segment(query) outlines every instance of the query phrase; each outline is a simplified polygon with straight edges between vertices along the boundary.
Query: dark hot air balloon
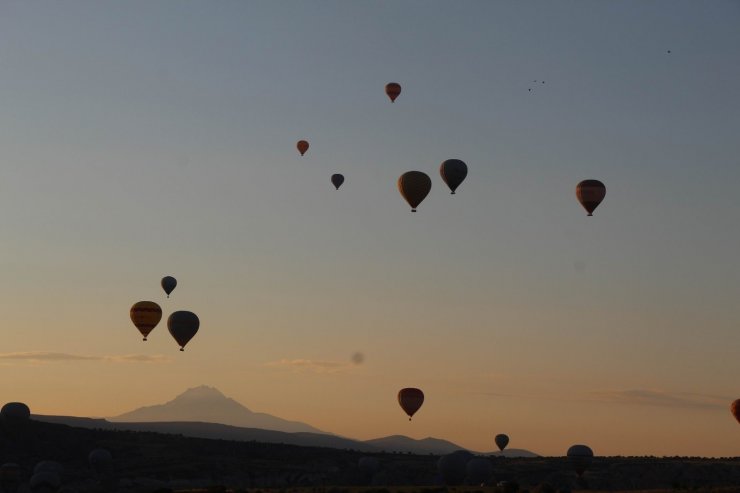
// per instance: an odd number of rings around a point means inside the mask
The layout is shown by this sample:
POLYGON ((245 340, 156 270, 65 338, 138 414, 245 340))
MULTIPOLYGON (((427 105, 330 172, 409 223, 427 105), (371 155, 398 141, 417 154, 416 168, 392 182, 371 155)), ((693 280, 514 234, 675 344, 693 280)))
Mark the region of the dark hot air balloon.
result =
POLYGON ((463 482, 467 474, 466 465, 474 457, 472 453, 464 450, 459 450, 443 456, 438 460, 437 465, 440 474, 445 484, 450 485, 458 485, 463 482))
POLYGON ((740 399, 736 399, 731 405, 731 411, 736 420, 740 423, 740 399))
POLYGON ((592 216, 595 209, 601 203, 605 196, 606 190, 605 186, 601 181, 590 179, 579 182, 576 188, 576 196, 581 204, 588 213, 588 216, 592 216))
POLYGON ((392 103, 400 95, 401 91, 401 85, 395 82, 391 82, 385 85, 385 91, 392 103))
POLYGON ((172 336, 180 346, 180 350, 184 352, 184 347, 198 331, 199 327, 199 319, 194 313, 187 311, 176 311, 169 316, 167 322, 168 330, 172 336))
POLYGON ((495 436, 495 443, 500 450, 501 452, 505 449, 509 442, 509 437, 505 434, 499 434, 495 436))
POLYGON ((331 177, 331 182, 335 187, 338 190, 345 180, 344 176, 341 174, 333 174, 331 177))
POLYGON ((492 477, 493 473, 493 466, 490 460, 484 457, 474 457, 467 462, 466 467, 466 475, 469 482, 476 485, 482 485, 492 477))
POLYGON ((443 162, 440 167, 440 174, 442 178, 451 190, 451 194, 455 194, 455 191, 467 176, 468 170, 467 165, 462 161, 458 159, 448 159, 443 162))
POLYGON ((299 140, 296 145, 297 149, 302 157, 309 148, 309 143, 305 140, 299 140))
POLYGON ((424 394, 419 388, 403 388, 398 393, 398 401, 400 405, 409 417, 409 421, 411 421, 412 416, 417 412, 423 403, 424 399, 424 394))
POLYGON ((130 318, 134 324, 143 336, 143 340, 146 341, 149 334, 157 325, 160 321, 162 317, 162 311, 159 305, 150 301, 139 301, 132 306, 130 310, 130 318))
POLYGON ((11 493, 17 492, 21 483, 22 471, 20 466, 15 463, 4 463, 0 468, 0 491, 11 493))
POLYGON ((171 276, 164 276, 161 281, 161 285, 166 294, 168 298, 171 293, 175 288, 177 284, 177 280, 171 276))
POLYGON ((590 447, 583 445, 572 445, 567 452, 567 457, 568 461, 580 478, 592 462, 594 454, 590 447))
POLYGON ((0 411, 0 416, 7 421, 20 422, 28 421, 30 418, 30 408, 25 403, 19 402, 9 402, 4 405, 0 411))
POLYGON ((95 470, 96 473, 101 474, 107 472, 111 469, 113 459, 111 454, 108 450, 101 448, 96 448, 89 453, 88 458, 89 465, 95 470))
POLYGON ((431 178, 426 174, 419 171, 408 171, 400 176, 397 183, 399 191, 403 197, 409 204, 412 208, 412 212, 416 212, 416 208, 425 198, 428 194, 431 188, 431 178))

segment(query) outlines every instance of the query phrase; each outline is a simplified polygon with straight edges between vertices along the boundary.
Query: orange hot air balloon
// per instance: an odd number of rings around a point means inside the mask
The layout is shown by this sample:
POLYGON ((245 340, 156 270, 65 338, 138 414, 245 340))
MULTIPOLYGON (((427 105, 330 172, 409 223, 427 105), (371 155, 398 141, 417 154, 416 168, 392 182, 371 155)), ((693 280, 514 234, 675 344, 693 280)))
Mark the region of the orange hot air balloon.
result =
POLYGON ((184 347, 198 331, 199 327, 199 319, 196 314, 188 311, 176 311, 169 316, 167 322, 168 330, 172 336, 180 346, 180 351, 184 351, 184 347))
POLYGON ((422 405, 424 400, 424 394, 419 388, 404 388, 399 391, 398 396, 398 401, 403 410, 409 417, 409 421, 411 421, 412 416, 417 412, 422 405))
POLYGON ((162 318, 162 311, 159 305, 150 301, 141 301, 134 304, 130 310, 130 318, 134 324, 143 336, 143 340, 147 342, 147 337, 151 331, 155 328, 162 318))
POLYGON ((297 148, 300 153, 302 157, 308 149, 309 147, 309 143, 305 140, 299 140, 296 145, 297 148))
POLYGON ((398 180, 397 185, 400 192, 403 197, 409 204, 412 208, 412 212, 416 212, 416 208, 425 198, 428 194, 431 188, 431 178, 426 174, 419 171, 410 171, 401 175, 398 180))
POLYGON ((740 423, 740 399, 736 399, 732 404, 731 407, 731 411, 737 421, 740 423))
POLYGON ((401 85, 395 82, 391 82, 385 85, 385 91, 392 103, 400 95, 401 91, 401 85))
POLYGON ((590 179, 581 181, 576 188, 576 196, 581 204, 588 213, 588 216, 592 216, 595 209, 602 201, 605 197, 606 191, 605 185, 601 182, 597 180, 590 179))
POLYGON ((443 162, 440 167, 440 174, 442 178, 451 190, 451 194, 455 194, 455 191, 467 176, 468 170, 467 165, 462 161, 458 159, 448 159, 443 162))

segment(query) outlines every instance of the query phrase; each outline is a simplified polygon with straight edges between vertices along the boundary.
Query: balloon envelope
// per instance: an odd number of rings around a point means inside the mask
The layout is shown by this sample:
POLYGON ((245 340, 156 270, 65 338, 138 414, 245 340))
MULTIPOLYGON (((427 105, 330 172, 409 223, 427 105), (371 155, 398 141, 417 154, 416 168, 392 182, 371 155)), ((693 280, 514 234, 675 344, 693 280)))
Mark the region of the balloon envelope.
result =
POLYGON ((409 416, 409 420, 419 409, 423 403, 424 399, 424 394, 419 388, 403 388, 398 393, 398 401, 403 410, 409 416))
POLYGON ((581 181, 576 188, 576 195, 578 200, 588 213, 588 216, 591 216, 596 207, 601 203, 605 196, 606 190, 605 186, 601 181, 590 179, 581 181))
POLYGON ((493 467, 491 461, 483 457, 474 457, 467 462, 466 467, 466 475, 469 481, 473 484, 479 485, 484 483, 490 479, 493 474, 493 467))
POLYGON ((427 196, 431 188, 431 178, 426 174, 419 171, 408 171, 400 176, 397 183, 399 191, 403 197, 409 204, 412 208, 412 212, 416 212, 416 208, 427 196))
POLYGON ((302 157, 308 149, 309 147, 309 143, 305 140, 299 140, 296 145, 297 149, 302 157))
POLYGON ((740 424, 740 399, 736 399, 732 404, 731 407, 731 411, 733 415, 740 424))
POLYGON ((143 336, 143 340, 146 341, 149 334, 158 324, 162 317, 162 311, 159 305, 150 301, 139 301, 132 306, 130 310, 130 318, 139 331, 143 336))
POLYGON ((167 294, 168 299, 171 292, 176 288, 177 282, 175 278, 171 276, 164 276, 161 281, 161 285, 166 294, 167 294))
POLYGON ((167 322, 168 329, 171 335, 181 347, 180 350, 183 351, 185 346, 197 332, 199 328, 199 319, 194 313, 187 311, 176 311, 169 316, 167 322))
POLYGON ((100 473, 105 471, 111 467, 112 463, 112 457, 111 453, 107 450, 102 448, 96 448, 89 453, 88 457, 88 461, 90 465, 96 472, 100 473))
POLYGON ((580 477, 590 465, 593 459, 593 452, 591 448, 585 445, 579 445, 574 445, 569 448, 567 452, 567 457, 569 462, 579 476, 580 477))
POLYGON ((439 472, 445 484, 452 485, 457 485, 463 482, 467 473, 466 467, 468 462, 474 457, 472 453, 463 450, 459 450, 443 456, 438 460, 437 464, 439 472))
POLYGON ((0 416, 7 420, 20 421, 26 421, 30 419, 30 409, 25 403, 17 402, 9 402, 4 405, 0 411, 0 416))
POLYGON ((345 180, 344 176, 341 174, 333 174, 331 177, 331 182, 335 187, 338 190, 345 180))
POLYGON ((498 448, 502 451, 505 449, 509 442, 509 437, 505 434, 498 434, 495 438, 495 442, 498 448))
POLYGON ((464 180, 466 178, 468 171, 467 165, 462 161, 458 159, 448 159, 443 162, 440 167, 440 174, 443 180, 451 190, 451 194, 455 194, 455 191, 464 180))
POLYGON ((401 91, 401 85, 395 82, 391 82, 385 85, 385 91, 392 103, 400 95, 401 91))

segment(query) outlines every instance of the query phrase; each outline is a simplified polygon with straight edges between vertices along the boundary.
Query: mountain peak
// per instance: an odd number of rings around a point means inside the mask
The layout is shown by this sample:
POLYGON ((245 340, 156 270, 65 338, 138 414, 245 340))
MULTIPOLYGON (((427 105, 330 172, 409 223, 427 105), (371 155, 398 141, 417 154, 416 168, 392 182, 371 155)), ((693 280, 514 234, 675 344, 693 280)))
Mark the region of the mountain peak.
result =
POLYGON ((113 422, 193 422, 215 423, 233 426, 251 428, 257 428, 287 432, 300 432, 325 433, 307 424, 283 419, 263 413, 255 413, 233 399, 226 396, 215 387, 201 385, 186 390, 168 402, 142 407, 109 419, 113 422))
POLYGON ((187 398, 204 399, 211 399, 215 398, 222 399, 228 398, 221 392, 217 388, 205 385, 201 385, 196 387, 190 388, 185 391, 176 397, 175 399, 187 398))

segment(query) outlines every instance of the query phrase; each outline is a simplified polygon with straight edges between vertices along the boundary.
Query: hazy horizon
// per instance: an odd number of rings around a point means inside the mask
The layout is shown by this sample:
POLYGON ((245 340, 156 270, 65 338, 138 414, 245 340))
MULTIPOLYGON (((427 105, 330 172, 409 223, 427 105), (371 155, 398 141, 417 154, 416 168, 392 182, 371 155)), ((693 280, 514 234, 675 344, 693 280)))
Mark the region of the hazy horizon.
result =
POLYGON ((0 279, 5 344, 0 352, 3 401, 23 401, 36 413, 107 417, 170 399, 186 388, 208 384, 251 409, 361 440, 391 435, 444 438, 473 450, 493 450, 497 432, 511 436, 510 446, 560 456, 574 443, 587 443, 597 455, 740 456, 739 427, 728 408, 738 398, 740 266, 739 157, 740 3, 733 1, 507 2, 381 1, 71 1, 0 4, 0 98, 0 279), (432 191, 413 215, 396 189, 396 179, 408 169, 431 175, 432 191), (181 354, 166 329, 166 316, 177 309, 197 313, 202 328, 181 354), (165 318, 144 343, 129 318, 129 307, 142 299, 161 304, 165 318), (576 183, 597 178, 607 185, 606 199, 589 218, 574 197, 576 183), (466 161, 470 172, 454 196, 440 180, 438 165, 450 157, 466 161), (410 423, 395 398, 402 387, 421 387, 427 400, 410 423), (158 284, 164 275, 176 276, 179 284, 168 300, 158 284), (392 105, 382 88, 393 80, 404 89, 392 105), (329 182, 332 172, 347 177, 339 192, 329 182), (295 150, 299 138, 311 142, 305 157, 295 150))

